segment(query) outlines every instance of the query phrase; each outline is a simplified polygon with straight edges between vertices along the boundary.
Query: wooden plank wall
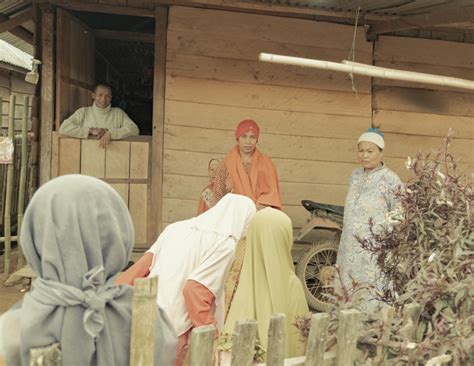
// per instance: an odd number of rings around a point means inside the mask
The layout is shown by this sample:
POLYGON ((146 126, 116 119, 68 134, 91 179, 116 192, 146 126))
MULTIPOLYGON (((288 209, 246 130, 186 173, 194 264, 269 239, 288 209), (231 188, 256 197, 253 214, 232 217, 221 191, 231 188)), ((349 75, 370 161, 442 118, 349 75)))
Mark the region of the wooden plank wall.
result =
MULTIPOLYGON (((395 158, 392 165, 402 178, 407 178, 407 171, 402 167, 406 156, 414 156, 419 149, 428 152, 437 147, 443 147, 443 139, 450 127, 454 130, 455 139, 452 148, 461 162, 462 169, 472 173, 474 169, 474 93, 446 87, 394 81, 375 78, 373 82, 373 118, 375 124, 382 124, 382 128, 386 133, 386 154, 395 158)), ((375 43, 374 64, 380 66, 463 78, 474 80, 474 44, 423 39, 383 36, 375 43)))
POLYGON ((28 83, 24 81, 24 76, 20 76, 19 74, 13 74, 0 72, 0 97, 4 100, 0 108, 0 112, 2 115, 2 128, 7 128, 8 124, 8 115, 9 111, 10 97, 12 94, 16 95, 15 127, 16 130, 21 130, 21 124, 23 117, 23 113, 24 97, 30 97, 29 108, 29 120, 28 127, 31 131, 31 114, 32 98, 34 94, 35 85, 28 83))
MULTIPOLYGON (((358 93, 353 93, 350 78, 343 74, 289 66, 258 63, 258 52, 266 52, 336 61, 347 58, 352 42, 354 28, 350 26, 278 17, 171 6, 168 33, 165 120, 163 203, 163 224, 187 218, 195 214, 199 195, 207 180, 207 161, 213 157, 222 157, 236 143, 233 136, 236 123, 247 118, 254 118, 262 128, 258 147, 273 159, 280 177, 284 209, 293 220, 294 226, 302 226, 307 215, 299 200, 308 199, 343 205, 350 173, 355 167, 355 138, 371 124, 371 82, 369 78, 356 78, 355 83, 358 93)), ((360 28, 356 40, 356 61, 372 63, 372 44, 365 41, 365 33, 360 28)))

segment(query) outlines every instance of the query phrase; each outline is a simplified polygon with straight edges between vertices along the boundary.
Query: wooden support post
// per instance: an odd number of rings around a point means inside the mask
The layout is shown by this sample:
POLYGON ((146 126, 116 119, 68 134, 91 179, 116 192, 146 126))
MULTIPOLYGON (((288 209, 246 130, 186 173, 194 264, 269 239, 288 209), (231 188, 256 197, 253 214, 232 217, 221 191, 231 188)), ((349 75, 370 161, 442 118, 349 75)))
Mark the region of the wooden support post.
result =
POLYGON ((357 337, 359 332, 360 318, 361 315, 359 311, 353 309, 340 311, 338 322, 339 322, 337 334, 337 341, 336 366, 344 366, 353 365, 356 355, 357 337))
POLYGON ((163 157, 164 135, 165 111, 166 59, 167 39, 168 17, 168 7, 159 6, 156 8, 155 27, 154 69, 153 112, 153 122, 150 165, 151 171, 151 182, 148 186, 151 201, 148 207, 148 215, 147 242, 149 243, 155 240, 161 230, 162 216, 162 197, 163 175, 163 157))
POLYGON ((396 310, 392 307, 387 305, 382 308, 381 314, 381 319, 383 323, 382 335, 377 346, 376 352, 377 352, 376 356, 373 361, 374 364, 384 364, 386 346, 384 346, 390 339, 390 335, 391 331, 393 318, 396 310))
POLYGON ((158 285, 158 276, 151 278, 144 278, 136 279, 134 289, 134 293, 132 305, 132 323, 131 334, 130 357, 130 366, 146 366, 154 364, 155 350, 155 336, 157 313, 158 312, 156 301, 158 285))
POLYGON ((330 320, 330 315, 325 313, 312 314, 310 331, 307 344, 305 366, 313 366, 322 365, 324 361, 325 348, 328 329, 328 325, 330 320))
POLYGON ((399 331, 411 341, 415 340, 419 319, 421 312, 421 306, 417 303, 412 303, 404 306, 403 313, 403 326, 399 331))
POLYGON ((60 348, 59 343, 55 343, 51 345, 46 347, 36 348, 30 349, 30 366, 62 366, 62 356, 60 348))
POLYGON ((42 7, 42 54, 41 77, 41 108, 40 131, 40 172, 39 181, 40 185, 46 183, 51 177, 52 141, 52 132, 54 121, 54 16, 55 18, 54 10, 48 7, 42 7))
MULTIPOLYGON (((25 202, 26 188, 27 165, 28 163, 28 115, 29 97, 25 97, 24 100, 23 113, 21 139, 21 160, 20 171, 19 188, 18 207, 17 211, 18 216, 17 221, 17 236, 20 237, 20 233, 23 219, 25 202)), ((18 256, 17 269, 22 268, 24 260, 23 254, 20 243, 18 240, 18 256)))
POLYGON ((257 322, 254 320, 241 320, 236 322, 232 344, 231 366, 250 366, 253 364, 253 360, 255 351, 255 344, 257 333, 257 322))
POLYGON ((284 366, 285 350, 285 338, 286 318, 285 314, 280 313, 272 316, 270 320, 270 324, 268 334, 267 361, 267 366, 284 366))
MULTIPOLYGON (((11 211, 13 187, 13 174, 14 156, 12 162, 12 163, 7 165, 6 197, 5 198, 4 227, 4 238, 5 236, 4 251, 5 258, 4 261, 4 269, 5 279, 6 281, 11 271, 11 211)), ((16 100, 16 96, 11 94, 10 100, 8 122, 8 135, 14 146, 14 124, 16 100)))
POLYGON ((205 326, 201 326, 193 329, 191 336, 190 347, 190 366, 194 366, 213 365, 214 357, 214 341, 216 333, 216 328, 210 324, 205 326))

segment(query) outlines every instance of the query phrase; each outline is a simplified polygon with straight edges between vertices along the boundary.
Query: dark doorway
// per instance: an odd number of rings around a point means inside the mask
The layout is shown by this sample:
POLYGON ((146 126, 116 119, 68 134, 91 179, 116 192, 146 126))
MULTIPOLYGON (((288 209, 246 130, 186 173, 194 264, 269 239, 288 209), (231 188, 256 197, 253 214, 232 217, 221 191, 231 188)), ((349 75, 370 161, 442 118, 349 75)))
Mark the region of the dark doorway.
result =
POLYGON ((91 28, 96 37, 95 48, 95 81, 109 83, 113 89, 113 95, 112 106, 122 108, 138 126, 142 135, 152 135, 153 85, 154 45, 153 41, 154 33, 154 18, 147 18, 131 16, 90 13, 75 13, 75 15, 91 28))

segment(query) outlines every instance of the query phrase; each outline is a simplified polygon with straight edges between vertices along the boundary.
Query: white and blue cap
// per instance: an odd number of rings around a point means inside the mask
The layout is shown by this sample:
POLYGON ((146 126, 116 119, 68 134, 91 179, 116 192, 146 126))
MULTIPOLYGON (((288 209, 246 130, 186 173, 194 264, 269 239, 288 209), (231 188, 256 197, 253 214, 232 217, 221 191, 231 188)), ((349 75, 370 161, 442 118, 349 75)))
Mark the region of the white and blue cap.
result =
POLYGON ((384 134, 377 128, 370 127, 366 132, 362 133, 358 140, 358 143, 363 142, 369 142, 373 143, 383 150, 385 146, 384 139, 384 134))

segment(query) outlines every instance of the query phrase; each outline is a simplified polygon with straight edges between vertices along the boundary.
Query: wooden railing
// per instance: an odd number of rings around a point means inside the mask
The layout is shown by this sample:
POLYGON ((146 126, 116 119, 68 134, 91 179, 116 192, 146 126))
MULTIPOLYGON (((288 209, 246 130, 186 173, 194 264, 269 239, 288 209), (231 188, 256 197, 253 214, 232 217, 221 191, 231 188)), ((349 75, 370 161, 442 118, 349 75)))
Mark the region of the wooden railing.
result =
POLYGON ((148 238, 149 212, 149 205, 151 174, 150 146, 151 136, 142 136, 130 137, 119 141, 114 140, 106 150, 99 147, 98 139, 80 139, 63 136, 54 131, 53 141, 52 177, 68 174, 83 174, 95 177, 103 180, 112 186, 121 196, 129 209, 135 229, 135 247, 147 248, 149 243, 157 238, 148 238))

